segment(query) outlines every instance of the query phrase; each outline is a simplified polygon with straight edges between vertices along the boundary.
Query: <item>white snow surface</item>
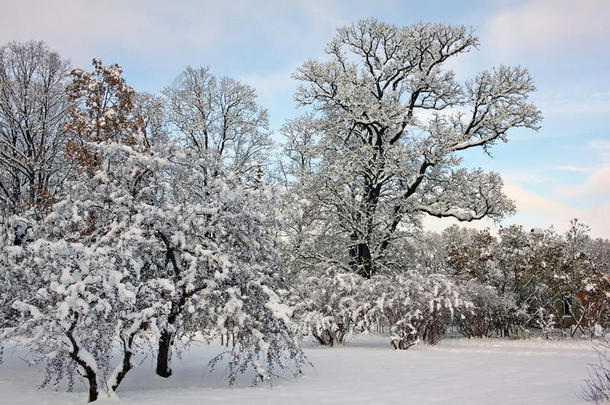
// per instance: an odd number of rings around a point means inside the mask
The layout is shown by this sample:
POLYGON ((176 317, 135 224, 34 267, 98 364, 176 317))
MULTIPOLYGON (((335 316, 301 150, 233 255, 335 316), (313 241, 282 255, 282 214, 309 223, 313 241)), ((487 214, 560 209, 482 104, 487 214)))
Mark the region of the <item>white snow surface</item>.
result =
MULTIPOLYGON (((406 351, 391 350, 387 337, 372 335, 358 337, 342 347, 328 348, 306 343, 306 352, 315 367, 306 370, 304 375, 296 380, 288 376, 279 378, 273 385, 248 386, 253 374, 242 377, 239 387, 227 387, 225 366, 221 364, 210 374, 206 369, 207 361, 221 348, 214 344, 197 343, 180 358, 173 358, 174 375, 167 380, 154 376, 153 356, 141 360, 141 364, 128 375, 118 391, 118 400, 101 398, 98 402, 140 405, 179 404, 382 404, 587 404, 577 396, 586 375, 586 366, 597 361, 591 342, 586 340, 570 341, 521 340, 513 341, 490 339, 478 340, 448 339, 435 346, 416 346, 406 351)), ((78 384, 73 392, 56 392, 49 389, 37 390, 43 372, 35 367, 29 367, 20 359, 24 354, 19 348, 5 347, 4 362, 0 367, 0 396, 3 404, 86 404, 86 387, 78 384)))

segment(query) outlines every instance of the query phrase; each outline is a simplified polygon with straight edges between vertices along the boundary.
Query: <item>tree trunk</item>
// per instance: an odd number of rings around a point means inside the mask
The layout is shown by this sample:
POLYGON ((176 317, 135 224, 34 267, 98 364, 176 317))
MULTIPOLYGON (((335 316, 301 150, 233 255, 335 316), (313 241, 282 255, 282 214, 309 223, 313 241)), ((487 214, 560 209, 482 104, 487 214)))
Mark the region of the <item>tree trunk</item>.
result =
MULTIPOLYGON (((350 248, 351 264, 354 272, 359 275, 367 279, 371 278, 375 271, 370 251, 368 244, 364 242, 361 242, 350 248)), ((352 236, 352 239, 356 239, 357 237, 352 236)))
POLYGON ((133 341, 136 333, 132 333, 129 337, 127 341, 123 340, 123 355, 122 368, 118 373, 114 382, 111 388, 114 392, 117 390, 120 384, 126 375, 133 367, 131 360, 133 355, 132 348, 133 341))
POLYGON ((362 276, 367 279, 370 279, 374 272, 373 264, 371 255, 370 250, 368 244, 364 243, 360 243, 358 246, 358 256, 357 260, 358 264, 358 274, 362 276))
POLYGON ((84 375, 83 375, 87 380, 89 384, 89 393, 88 402, 95 402, 98 398, 98 391, 97 378, 95 370, 89 366, 86 361, 80 358, 79 354, 80 352, 80 348, 77 343, 72 333, 75 327, 78 317, 79 316, 75 316, 75 320, 69 329, 66 333, 66 335, 70 341, 72 346, 72 350, 70 352, 70 357, 82 368, 84 375))
POLYGON ((98 398, 98 390, 96 378, 94 374, 90 376, 88 372, 87 374, 87 379, 89 382, 89 391, 88 402, 93 402, 97 400, 98 398))
POLYGON ((119 373, 118 373, 115 381, 111 388, 114 392, 115 391, 119 388, 118 387, 128 372, 131 370, 132 366, 131 362, 132 352, 130 351, 124 353, 124 359, 123 357, 122 367, 119 373))
POLYGON ((171 348, 173 341, 173 333, 166 330, 161 333, 159 341, 157 357, 156 374, 162 377, 166 378, 172 376, 172 371, 169 365, 169 362, 171 358, 171 348))

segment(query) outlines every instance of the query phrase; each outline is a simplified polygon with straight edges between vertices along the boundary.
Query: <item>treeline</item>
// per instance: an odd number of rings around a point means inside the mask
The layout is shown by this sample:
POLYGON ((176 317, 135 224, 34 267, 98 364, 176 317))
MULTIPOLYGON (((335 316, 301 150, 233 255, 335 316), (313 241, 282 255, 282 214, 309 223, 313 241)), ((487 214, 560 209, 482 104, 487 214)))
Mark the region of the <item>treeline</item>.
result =
POLYGON ((514 226, 500 229, 498 236, 492 236, 487 230, 481 231, 453 226, 441 233, 424 233, 410 239, 399 251, 405 260, 396 267, 389 266, 366 281, 352 273, 331 267, 295 274, 293 298, 303 325, 322 345, 340 344, 350 334, 382 328, 391 333, 391 342, 394 347, 404 349, 420 341, 434 345, 443 338, 449 326, 454 326, 465 337, 528 337, 532 334, 548 337, 552 334, 563 336, 602 336, 603 330, 610 325, 610 241, 590 238, 587 227, 574 220, 569 231, 561 235, 551 229, 533 232, 514 226))

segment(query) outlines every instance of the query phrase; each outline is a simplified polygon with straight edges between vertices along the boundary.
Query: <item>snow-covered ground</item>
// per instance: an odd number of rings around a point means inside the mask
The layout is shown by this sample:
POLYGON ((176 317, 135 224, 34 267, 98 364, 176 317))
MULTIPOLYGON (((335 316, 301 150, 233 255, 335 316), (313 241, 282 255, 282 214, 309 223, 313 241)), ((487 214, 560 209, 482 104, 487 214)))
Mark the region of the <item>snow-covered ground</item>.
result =
MULTIPOLYGON (((182 359, 174 358, 174 375, 166 380, 153 375, 152 358, 145 359, 139 367, 128 375, 118 393, 120 404, 148 405, 163 404, 317 404, 574 404, 587 403, 576 396, 586 375, 586 365, 597 360, 590 341, 560 341, 526 340, 517 341, 449 339, 434 347, 420 346, 402 352, 391 350, 385 337, 371 335, 359 337, 342 348, 324 348, 309 344, 306 351, 315 368, 308 368, 300 379, 282 378, 271 387, 267 385, 249 387, 250 376, 245 376, 238 388, 227 388, 225 371, 220 364, 211 375, 204 367, 216 348, 197 343, 182 359)), ((4 404, 81 404, 86 402, 85 386, 77 386, 72 393, 36 389, 42 378, 40 369, 27 367, 20 358, 19 350, 7 348, 0 370, 0 401, 4 404)))

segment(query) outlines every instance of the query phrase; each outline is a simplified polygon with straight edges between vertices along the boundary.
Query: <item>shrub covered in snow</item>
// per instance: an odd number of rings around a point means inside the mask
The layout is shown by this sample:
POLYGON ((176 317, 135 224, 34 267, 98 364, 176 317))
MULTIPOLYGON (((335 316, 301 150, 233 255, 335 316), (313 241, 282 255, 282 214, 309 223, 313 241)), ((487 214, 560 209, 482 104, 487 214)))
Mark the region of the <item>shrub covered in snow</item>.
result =
POLYGON ((474 279, 468 281, 459 287, 460 293, 463 297, 469 301, 469 305, 460 307, 455 321, 461 333, 467 337, 490 337, 505 329, 515 317, 516 307, 513 297, 509 295, 499 295, 495 287, 481 284, 478 280, 474 279))
POLYGON ((295 304, 296 314, 304 332, 312 335, 320 344, 330 346, 343 344, 345 340, 349 335, 357 330, 361 331, 364 314, 369 303, 365 294, 369 282, 354 273, 329 272, 310 275, 304 275, 298 279, 298 285, 294 286, 292 298, 295 304))
POLYGON ((419 341, 430 344, 437 344, 443 337, 450 321, 456 313, 457 309, 466 305, 461 298, 455 285, 446 276, 439 274, 426 274, 415 271, 408 271, 403 273, 376 276, 371 279, 372 292, 371 297, 375 297, 368 315, 370 319, 382 318, 388 321, 391 328, 391 343, 395 349, 407 349, 419 341))

